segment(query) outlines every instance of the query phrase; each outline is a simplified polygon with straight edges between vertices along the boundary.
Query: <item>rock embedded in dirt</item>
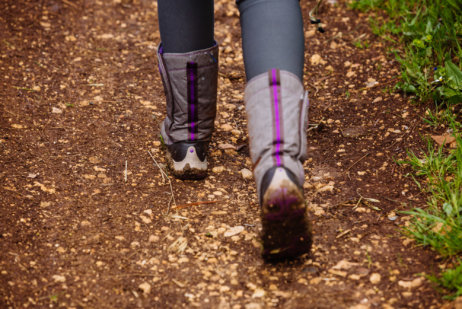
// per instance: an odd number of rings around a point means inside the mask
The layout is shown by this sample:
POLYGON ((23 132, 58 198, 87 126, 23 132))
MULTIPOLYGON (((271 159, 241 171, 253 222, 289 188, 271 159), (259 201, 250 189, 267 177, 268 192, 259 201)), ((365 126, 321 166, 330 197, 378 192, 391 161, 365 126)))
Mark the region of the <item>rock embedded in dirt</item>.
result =
POLYGON ((410 281, 406 281, 402 280, 398 281, 398 285, 404 288, 412 289, 413 288, 421 286, 424 280, 422 277, 420 277, 410 281))
POLYGON ((252 173, 249 169, 243 168, 245 169, 241 169, 240 172, 243 178, 246 179, 252 179, 253 175, 252 173))
POLYGON ((234 226, 226 231, 223 236, 226 237, 231 237, 239 234, 245 230, 246 229, 242 226, 234 226))
POLYGON ((62 275, 53 275, 52 278, 55 282, 59 282, 63 283, 66 282, 66 277, 62 275))
POLYGON ((143 283, 142 283, 137 287, 145 294, 150 294, 151 290, 151 285, 149 283, 145 282, 143 283))
POLYGON ((220 127, 222 130, 226 132, 234 130, 233 129, 233 128, 230 124, 226 123, 224 125, 223 123, 220 127))
POLYGON ((215 173, 221 173, 225 170, 224 166, 216 166, 212 168, 212 172, 215 173))
POLYGON ((381 280, 381 275, 378 273, 374 273, 370 276, 369 281, 373 284, 378 284, 381 280))
POLYGON ((323 64, 322 65, 326 63, 326 61, 322 59, 322 57, 318 54, 313 54, 310 58, 310 63, 313 65, 323 64))

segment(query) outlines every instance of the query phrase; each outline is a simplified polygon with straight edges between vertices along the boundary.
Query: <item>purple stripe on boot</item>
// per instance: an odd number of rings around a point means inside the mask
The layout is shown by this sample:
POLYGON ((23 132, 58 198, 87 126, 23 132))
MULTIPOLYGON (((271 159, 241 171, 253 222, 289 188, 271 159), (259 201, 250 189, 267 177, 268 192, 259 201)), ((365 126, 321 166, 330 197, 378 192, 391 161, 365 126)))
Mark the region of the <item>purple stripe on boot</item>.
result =
POLYGON ((188 129, 190 134, 189 139, 192 141, 194 141, 196 137, 195 134, 197 131, 197 92, 196 94, 197 86, 197 63, 193 62, 187 62, 187 76, 188 98, 188 129))
POLYGON ((281 166, 281 160, 280 156, 281 148, 281 143, 280 120, 279 99, 278 90, 277 69, 273 69, 271 70, 272 78, 272 86, 274 102, 274 110, 275 122, 276 132, 275 149, 274 154, 275 152, 276 162, 277 166, 281 166))

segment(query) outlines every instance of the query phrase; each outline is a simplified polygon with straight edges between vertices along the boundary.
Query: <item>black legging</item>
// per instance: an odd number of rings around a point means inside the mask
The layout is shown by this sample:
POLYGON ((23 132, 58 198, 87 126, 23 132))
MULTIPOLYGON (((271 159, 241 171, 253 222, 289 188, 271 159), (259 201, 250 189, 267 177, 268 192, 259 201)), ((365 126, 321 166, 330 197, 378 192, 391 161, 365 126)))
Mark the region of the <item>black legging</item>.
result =
MULTIPOLYGON (((255 76, 268 71, 269 69, 276 68, 294 73, 302 80, 303 72, 304 50, 303 21, 298 0, 236 0, 239 8, 246 75, 248 80, 255 76)), ((159 26, 164 52, 169 53, 182 53, 207 48, 214 44, 214 5, 213 0, 158 0, 158 6, 159 26)))

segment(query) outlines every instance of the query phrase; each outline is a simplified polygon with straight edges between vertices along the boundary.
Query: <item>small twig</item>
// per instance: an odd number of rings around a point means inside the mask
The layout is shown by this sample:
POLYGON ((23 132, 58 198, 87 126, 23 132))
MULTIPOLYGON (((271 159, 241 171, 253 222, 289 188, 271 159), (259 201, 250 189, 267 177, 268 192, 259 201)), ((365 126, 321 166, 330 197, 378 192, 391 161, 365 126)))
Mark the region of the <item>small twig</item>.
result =
POLYGON ((340 238, 351 232, 351 229, 347 229, 349 230, 346 230, 342 232, 338 235, 337 234, 336 239, 340 238))
POLYGON ((62 0, 64 4, 65 3, 67 5, 68 5, 76 9, 78 9, 77 5, 67 0, 62 0))
POLYGON ((347 174, 349 179, 351 179, 350 174, 350 169, 358 163, 367 156, 370 154, 368 153, 366 153, 366 154, 361 157, 361 158, 356 161, 350 166, 347 169, 347 174))
POLYGON ((124 177, 124 181, 127 182, 127 174, 128 176, 127 169, 127 160, 125 160, 125 166, 124 177))
MULTIPOLYGON (((361 200, 367 201, 363 203, 363 204, 369 208, 370 208, 376 211, 381 211, 381 209, 380 208, 370 204, 366 202, 378 203, 380 203, 380 201, 376 199, 372 198, 368 198, 363 196, 356 190, 356 193, 360 196, 360 198, 358 202, 358 205, 361 200)), ((355 208, 357 207, 356 205, 355 208)))
POLYGON ((353 208, 354 211, 357 207, 358 207, 362 200, 362 196, 360 196, 360 197, 356 204, 353 208))
POLYGON ((189 203, 184 204, 175 206, 174 209, 179 209, 186 208, 191 206, 195 206, 207 204, 213 204, 221 201, 216 200, 214 201, 201 201, 189 203))
POLYGON ((154 162, 161 172, 162 179, 165 183, 164 171, 163 170, 157 162, 149 150, 148 152, 154 162))
POLYGON ((356 161, 349 167, 347 169, 348 171, 354 166, 367 156, 370 154, 368 153, 366 153, 366 154, 356 161))
POLYGON ((167 174, 160 166, 157 162, 154 157, 148 149, 148 153, 156 165, 159 169, 160 170, 163 181, 165 181, 165 178, 167 178, 170 188, 171 193, 171 197, 168 204, 168 208, 166 214, 164 215, 168 215, 170 212, 172 202, 175 207, 177 206, 176 203, 174 195, 173 188, 171 181, 167 174))

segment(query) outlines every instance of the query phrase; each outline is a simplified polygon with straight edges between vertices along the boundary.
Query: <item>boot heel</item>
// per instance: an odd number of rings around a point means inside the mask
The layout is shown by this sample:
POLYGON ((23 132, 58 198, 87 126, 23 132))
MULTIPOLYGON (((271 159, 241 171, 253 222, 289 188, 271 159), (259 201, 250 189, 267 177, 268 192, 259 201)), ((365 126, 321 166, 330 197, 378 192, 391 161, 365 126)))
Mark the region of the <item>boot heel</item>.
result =
MULTIPOLYGON (((293 181, 289 175, 289 171, 282 167, 278 167, 267 172, 266 178, 271 177, 268 187, 264 190, 261 211, 262 229, 263 257, 268 260, 275 260, 280 259, 293 258, 309 252, 311 248, 312 240, 311 226, 307 218, 305 203, 302 190, 293 181)), ((267 179, 263 179, 263 184, 265 183, 267 179)))

